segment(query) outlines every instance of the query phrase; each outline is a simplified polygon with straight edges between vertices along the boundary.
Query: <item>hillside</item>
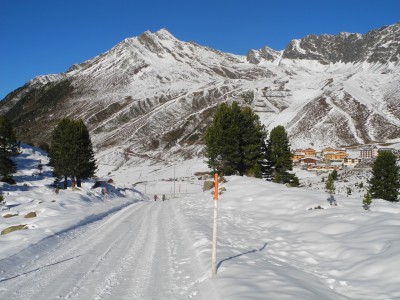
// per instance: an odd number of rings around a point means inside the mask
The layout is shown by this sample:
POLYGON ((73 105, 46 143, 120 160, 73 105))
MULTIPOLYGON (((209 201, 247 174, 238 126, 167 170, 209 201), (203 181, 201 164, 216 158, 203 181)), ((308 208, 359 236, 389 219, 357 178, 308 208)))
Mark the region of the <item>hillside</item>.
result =
MULTIPOLYGON (((210 191, 201 192, 202 182, 194 173, 206 170, 200 160, 188 161, 165 168, 150 166, 121 168, 110 174, 115 182, 107 195, 102 195, 99 190, 90 190, 91 182, 86 182, 82 190, 54 192, 48 187, 52 180, 46 167, 42 176, 34 174, 38 161, 45 163, 46 157, 35 148, 23 147, 23 154, 16 158, 18 165, 17 186, 1 185, 10 210, 2 211, 1 229, 11 224, 28 224, 29 229, 0 235, 0 299, 48 299, 53 298, 90 299, 265 299, 396 299, 400 297, 397 274, 400 266, 400 243, 398 239, 400 204, 377 199, 373 201, 371 211, 362 209, 360 194, 355 192, 350 197, 335 195, 337 206, 329 205, 326 192, 301 188, 292 188, 254 178, 231 176, 220 186, 226 189, 219 198, 217 276, 211 278, 211 223, 213 201, 210 191), (146 190, 149 196, 156 194, 166 194, 168 200, 156 202, 139 194, 146 190), (37 211, 37 217, 30 219, 23 218, 26 212, 37 211), (131 180, 142 179, 142 183, 136 182, 136 191, 131 189, 131 180), (18 214, 10 218, 3 218, 8 213, 18 214), (177 182, 167 180, 175 175, 177 182), (175 198, 172 192, 176 184, 175 198)), ((349 178, 348 184, 354 185, 360 178, 349 178)), ((298 176, 304 181, 304 175, 299 171, 298 176)), ((100 172, 108 173, 106 168, 100 172)))
POLYGON ((6 97, 0 104, 0 111, 7 114, 15 123, 19 138, 26 142, 38 143, 49 140, 50 131, 61 117, 83 118, 89 128, 100 159, 103 163, 132 165, 149 161, 154 163, 202 156, 204 130, 209 123, 216 105, 224 101, 242 100, 242 93, 251 91, 254 96, 253 107, 269 130, 280 124, 286 127, 293 147, 314 146, 344 146, 374 142, 386 142, 400 137, 400 111, 397 104, 400 94, 400 23, 373 30, 364 35, 359 34, 341 33, 337 35, 309 35, 301 39, 291 41, 283 51, 276 51, 264 46, 261 50, 250 50, 246 57, 222 52, 190 42, 180 41, 163 28, 154 33, 148 31, 137 37, 127 38, 108 51, 80 64, 73 65, 64 73, 36 77, 6 97))

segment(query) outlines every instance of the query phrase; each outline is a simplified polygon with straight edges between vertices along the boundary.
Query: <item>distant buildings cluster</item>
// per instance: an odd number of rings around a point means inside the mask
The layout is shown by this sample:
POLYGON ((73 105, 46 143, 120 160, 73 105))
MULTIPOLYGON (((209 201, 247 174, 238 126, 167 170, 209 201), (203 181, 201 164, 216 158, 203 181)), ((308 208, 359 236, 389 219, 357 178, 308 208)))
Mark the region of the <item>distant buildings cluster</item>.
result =
POLYGON ((359 156, 351 158, 345 149, 338 149, 329 147, 321 150, 317 150, 312 148, 300 149, 296 149, 293 153, 292 158, 294 165, 299 165, 310 171, 325 172, 329 172, 335 170, 342 169, 345 167, 354 167, 364 160, 371 159, 375 159, 381 151, 390 151, 400 158, 400 151, 393 148, 379 148, 376 146, 372 146, 366 147, 359 148, 359 156))

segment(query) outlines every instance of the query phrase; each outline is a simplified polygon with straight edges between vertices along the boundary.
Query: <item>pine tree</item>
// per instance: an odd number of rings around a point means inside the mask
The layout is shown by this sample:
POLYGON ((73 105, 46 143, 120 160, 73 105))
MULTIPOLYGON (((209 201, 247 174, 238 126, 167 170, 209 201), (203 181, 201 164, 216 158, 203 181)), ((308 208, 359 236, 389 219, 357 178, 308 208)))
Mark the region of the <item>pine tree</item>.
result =
POLYGON ((258 117, 250 107, 241 108, 237 102, 233 102, 232 105, 223 103, 218 106, 214 116, 212 124, 207 128, 205 139, 207 162, 209 167, 217 171, 221 174, 228 175, 237 174, 241 175, 250 174, 260 177, 261 173, 259 163, 262 158, 261 146, 264 138, 264 131, 258 117))
POLYGON ((82 120, 75 121, 75 125, 77 128, 78 139, 77 137, 78 150, 76 156, 76 164, 75 175, 77 179, 77 186, 80 187, 81 185, 81 179, 86 179, 92 177, 97 169, 96 162, 94 158, 94 153, 90 137, 89 132, 82 120))
POLYGON ((334 170, 333 170, 331 174, 334 181, 337 180, 338 176, 338 173, 336 169, 334 170))
POLYGON ((234 121, 231 107, 225 103, 218 105, 218 107, 214 115, 213 122, 207 129, 205 137, 206 151, 207 160, 209 167, 219 172, 220 174, 229 175, 235 174, 237 166, 240 160, 238 133, 238 129, 237 125, 234 121))
POLYGON ((53 171, 55 176, 61 176, 65 177, 64 186, 65 189, 67 186, 67 178, 71 176, 73 188, 75 185, 75 178, 78 182, 78 186, 80 186, 80 180, 93 176, 96 169, 96 164, 94 159, 94 155, 88 131, 82 120, 75 121, 67 119, 63 119, 58 124, 52 133, 52 140, 49 154, 50 158, 50 165, 53 166, 53 171))
POLYGON ((0 155, 0 181, 5 182, 12 184, 15 184, 15 182, 12 176, 16 171, 16 166, 14 162, 8 157, 4 155, 0 155))
POLYGON ((12 174, 16 172, 16 166, 14 162, 9 157, 18 154, 19 150, 19 144, 16 139, 16 135, 14 131, 13 126, 11 122, 8 118, 4 116, 0 116, 0 180, 11 184, 15 184, 12 174))
POLYGON ((19 145, 17 141, 15 132, 14 131, 13 126, 11 122, 8 118, 4 116, 0 116, 0 155, 4 155, 9 156, 16 155, 19 151, 19 145))
POLYGON ((364 194, 363 203, 363 207, 365 210, 369 210, 370 207, 372 202, 372 197, 370 193, 371 192, 366 192, 368 193, 364 194))
POLYGON ((67 187, 67 179, 71 174, 68 169, 68 158, 70 150, 70 145, 67 140, 68 132, 70 126, 71 120, 69 119, 62 119, 57 125, 53 131, 51 141, 51 145, 49 153, 50 160, 49 164, 53 167, 53 172, 55 177, 64 177, 64 189, 68 188, 67 187))
POLYGON ((334 180, 332 174, 330 174, 329 173, 328 178, 326 182, 325 187, 326 192, 330 194, 331 195, 335 193, 335 189, 334 180))
POLYGON ((279 183, 289 183, 294 186, 298 186, 299 182, 297 177, 289 172, 293 170, 293 163, 291 159, 292 155, 290 148, 290 144, 288 138, 285 128, 282 126, 277 126, 271 130, 270 136, 266 144, 265 160, 272 175, 273 181, 279 183))
POLYGON ((332 174, 329 174, 326 182, 325 187, 326 192, 330 194, 329 198, 327 199, 331 206, 332 205, 334 204, 336 207, 336 201, 333 195, 335 193, 335 189, 334 180, 332 174))
POLYGON ((241 175, 245 174, 250 175, 250 174, 255 177, 261 178, 261 173, 260 162, 263 156, 262 149, 262 145, 265 138, 265 131, 259 120, 259 118, 250 107, 245 107, 241 109, 239 120, 239 143, 241 158, 238 168, 239 174, 241 175))
POLYGON ((398 190, 400 187, 400 175, 399 168, 396 162, 396 156, 390 152, 386 151, 379 153, 372 167, 372 176, 369 182, 369 192, 374 199, 379 198, 390 201, 398 202, 398 190))

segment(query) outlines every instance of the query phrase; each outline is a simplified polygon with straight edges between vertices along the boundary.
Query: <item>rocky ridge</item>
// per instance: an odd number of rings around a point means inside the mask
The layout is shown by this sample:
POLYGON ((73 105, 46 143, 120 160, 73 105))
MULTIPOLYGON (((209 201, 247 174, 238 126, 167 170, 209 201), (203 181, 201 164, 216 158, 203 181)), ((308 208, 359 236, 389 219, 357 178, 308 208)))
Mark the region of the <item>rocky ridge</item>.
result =
POLYGON ((245 57, 222 52, 190 42, 179 41, 165 29, 152 33, 148 31, 137 37, 126 39, 108 51, 90 60, 71 66, 65 73, 36 77, 22 87, 11 93, 0 103, 0 111, 7 114, 16 125, 18 135, 22 140, 36 143, 49 140, 51 130, 61 117, 83 118, 90 129, 93 141, 101 160, 114 164, 133 163, 140 161, 165 161, 202 155, 204 131, 217 104, 223 101, 243 101, 242 94, 251 91, 254 96, 252 105, 268 129, 279 124, 286 125, 293 147, 308 145, 324 145, 341 146, 400 138, 400 110, 397 105, 400 94, 399 82, 400 78, 400 22, 393 25, 370 31, 366 35, 343 33, 336 35, 309 35, 299 40, 292 40, 284 51, 276 51, 266 47, 259 50, 250 50, 245 57))

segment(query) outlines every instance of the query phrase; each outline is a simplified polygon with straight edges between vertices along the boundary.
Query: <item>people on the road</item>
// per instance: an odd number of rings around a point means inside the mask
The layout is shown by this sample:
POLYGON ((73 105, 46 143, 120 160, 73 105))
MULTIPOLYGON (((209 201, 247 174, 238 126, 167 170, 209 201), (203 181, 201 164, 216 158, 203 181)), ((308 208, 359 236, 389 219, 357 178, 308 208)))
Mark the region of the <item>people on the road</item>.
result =
POLYGON ((158 196, 156 195, 154 195, 154 201, 157 201, 158 200, 158 196))
POLYGON ((166 197, 164 193, 162 196, 162 201, 165 201, 166 199, 166 197))

